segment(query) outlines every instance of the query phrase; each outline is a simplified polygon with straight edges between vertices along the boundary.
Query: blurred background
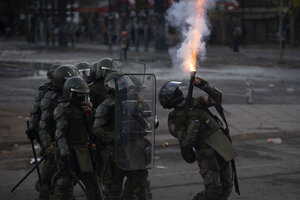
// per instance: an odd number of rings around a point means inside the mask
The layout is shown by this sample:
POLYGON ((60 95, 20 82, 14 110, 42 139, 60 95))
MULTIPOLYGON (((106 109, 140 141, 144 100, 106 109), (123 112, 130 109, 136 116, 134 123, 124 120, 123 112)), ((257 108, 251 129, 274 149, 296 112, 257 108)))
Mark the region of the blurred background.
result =
MULTIPOLYGON (((177 0, 11 0, 0 2, 0 36, 2 40, 25 40, 30 43, 37 45, 48 47, 57 46, 74 46, 78 43, 83 42, 96 42, 93 44, 104 44, 108 46, 118 44, 120 36, 122 30, 126 30, 129 34, 130 41, 131 45, 148 47, 148 45, 153 46, 158 50, 167 48, 175 44, 179 40, 177 32, 165 20, 164 15, 166 11, 177 0)), ((300 39, 300 22, 299 18, 300 0, 216 0, 216 5, 215 9, 209 11, 212 33, 208 43, 228 45, 232 43, 232 34, 236 26, 240 26, 242 30, 241 43, 245 45, 250 44, 273 44, 277 42, 280 33, 285 39, 287 44, 294 45, 299 45, 300 39)))
MULTIPOLYGON (((204 78, 223 92, 223 104, 238 156, 236 160, 242 197, 233 192, 231 199, 251 200, 255 199, 274 200, 299 199, 300 161, 299 145, 300 141, 300 0, 210 0, 216 3, 214 9, 207 10, 210 23, 211 34, 207 40, 207 55, 205 60, 198 62, 197 76, 204 78)), ((32 153, 29 141, 25 133, 29 113, 39 86, 47 81, 46 70, 53 64, 75 64, 81 62, 92 63, 106 57, 120 58, 120 41, 125 30, 129 46, 128 51, 128 59, 147 63, 147 73, 155 73, 157 80, 157 93, 164 83, 171 80, 188 82, 189 75, 180 73, 172 61, 168 50, 182 42, 180 31, 171 26, 165 18, 167 11, 178 0, 0 0, 0 199, 18 200, 23 199, 39 199, 34 187, 37 176, 35 172, 12 194, 10 190, 28 171, 32 166, 32 153)), ((164 110, 157 101, 156 107, 160 125, 156 132, 155 167, 149 171, 152 191, 154 199, 167 200, 179 200, 192 199, 195 194, 204 188, 197 164, 188 165, 181 157, 177 140, 169 134, 167 124, 169 110, 164 110)), ((76 199, 85 199, 78 185, 75 190, 76 199)), ((194 96, 205 95, 200 89, 194 88, 194 96)), ((35 148, 39 151, 40 147, 36 144, 35 148)))

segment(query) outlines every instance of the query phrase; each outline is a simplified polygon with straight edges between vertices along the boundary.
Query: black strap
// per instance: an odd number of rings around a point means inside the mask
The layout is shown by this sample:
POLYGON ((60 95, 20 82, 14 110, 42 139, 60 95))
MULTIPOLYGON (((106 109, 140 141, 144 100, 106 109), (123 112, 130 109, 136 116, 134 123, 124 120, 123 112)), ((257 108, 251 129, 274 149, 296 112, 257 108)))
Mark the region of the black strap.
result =
MULTIPOLYGON (((217 111, 223 120, 226 126, 225 129, 223 125, 223 124, 219 118, 215 115, 206 107, 200 107, 205 111, 214 119, 221 125, 224 132, 227 137, 232 144, 231 136, 230 138, 230 136, 228 124, 225 116, 223 108, 221 104, 219 104, 215 106, 215 107, 217 111)), ((240 195, 240 191, 239 186, 236 169, 235 160, 233 160, 235 159, 231 160, 232 168, 234 176, 234 180, 235 190, 238 194, 239 195, 240 195)))

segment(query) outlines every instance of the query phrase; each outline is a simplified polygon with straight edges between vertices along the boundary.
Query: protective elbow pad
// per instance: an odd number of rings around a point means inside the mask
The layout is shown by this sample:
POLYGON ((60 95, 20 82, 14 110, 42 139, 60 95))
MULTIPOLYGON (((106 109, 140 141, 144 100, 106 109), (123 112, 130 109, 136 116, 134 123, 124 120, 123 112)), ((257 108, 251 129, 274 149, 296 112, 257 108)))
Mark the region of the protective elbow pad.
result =
POLYGON ((68 146, 66 140, 64 136, 64 134, 61 130, 57 129, 55 133, 56 141, 57 139, 58 146, 60 150, 61 156, 65 156, 69 155, 69 151, 68 146))
POLYGON ((47 133, 45 129, 43 129, 39 131, 39 135, 42 147, 45 148, 49 147, 51 144, 51 139, 49 135, 47 133))

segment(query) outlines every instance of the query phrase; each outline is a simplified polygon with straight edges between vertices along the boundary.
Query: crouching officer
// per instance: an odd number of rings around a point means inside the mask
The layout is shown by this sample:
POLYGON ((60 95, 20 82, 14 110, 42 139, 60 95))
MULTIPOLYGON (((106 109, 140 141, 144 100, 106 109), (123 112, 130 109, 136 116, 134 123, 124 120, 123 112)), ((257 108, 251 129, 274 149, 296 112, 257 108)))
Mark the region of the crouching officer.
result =
POLYGON ((230 161, 235 158, 236 154, 234 149, 228 138, 226 137, 217 121, 207 112, 208 107, 221 103, 222 99, 222 93, 214 87, 210 86, 205 80, 195 77, 194 86, 199 88, 209 95, 205 97, 201 96, 193 99, 193 104, 186 119, 185 114, 185 99, 182 92, 179 87, 181 82, 172 81, 165 84, 161 89, 159 93, 159 100, 164 109, 174 109, 169 115, 168 122, 169 132, 178 139, 181 149, 181 153, 186 162, 192 163, 197 160, 200 169, 200 173, 204 181, 205 190, 197 194, 192 200, 226 200, 231 193, 233 184, 233 178, 231 162, 230 161))
POLYGON ((65 82, 63 89, 63 97, 54 112, 54 118, 56 121, 56 129, 55 136, 58 147, 58 151, 56 151, 56 156, 57 170, 54 176, 55 185, 53 193, 50 197, 50 199, 57 200, 68 200, 72 199, 73 188, 74 186, 74 182, 82 181, 86 188, 89 199, 97 200, 101 198, 99 188, 96 177, 94 173, 89 146, 89 139, 88 134, 93 122, 93 117, 90 106, 88 104, 87 100, 88 98, 89 88, 85 80, 79 77, 72 77, 65 82))
POLYGON ((76 70, 70 65, 62 65, 55 70, 53 75, 52 82, 52 86, 50 90, 45 94, 41 101, 40 105, 42 113, 39 125, 39 137, 41 142, 41 146, 43 150, 47 155, 47 157, 42 168, 41 175, 40 185, 39 189, 41 198, 48 199, 51 187, 50 182, 51 184, 51 179, 55 171, 56 167, 54 159, 54 154, 52 153, 53 143, 55 143, 55 129, 56 131, 55 121, 53 117, 53 113, 58 104, 58 99, 62 97, 63 93, 63 86, 65 81, 69 78, 73 76, 77 76, 78 74, 76 70))
MULTIPOLYGON (((102 178, 107 194, 107 200, 117 200, 121 199, 128 200, 134 199, 133 195, 137 195, 137 199, 145 200, 152 199, 152 195, 150 189, 150 183, 148 177, 148 168, 152 167, 153 163, 153 154, 152 142, 154 131, 155 99, 142 99, 139 94, 137 87, 133 82, 131 77, 114 71, 105 78, 104 85, 108 97, 103 103, 98 106, 95 116, 96 117, 93 128, 95 136, 106 145, 106 150, 102 153, 103 165, 103 174, 102 178), (125 177, 127 178, 125 184, 123 192, 122 193, 123 184, 125 177), (148 105, 146 106, 146 101, 148 105)), ((154 82, 150 81, 156 80, 150 76, 147 80, 155 86, 154 82)), ((148 87, 149 91, 154 91, 153 87, 148 87)), ((155 94, 151 95, 147 94, 151 97, 155 97, 155 94)), ((145 91, 148 88, 144 87, 145 91)))

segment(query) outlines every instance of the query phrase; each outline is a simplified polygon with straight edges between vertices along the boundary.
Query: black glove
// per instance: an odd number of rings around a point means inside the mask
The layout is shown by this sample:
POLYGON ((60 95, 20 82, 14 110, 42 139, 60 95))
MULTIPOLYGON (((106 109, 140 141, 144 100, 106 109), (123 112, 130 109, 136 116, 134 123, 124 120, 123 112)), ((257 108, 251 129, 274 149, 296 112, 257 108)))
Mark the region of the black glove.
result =
POLYGON ((35 131, 31 130, 26 130, 27 137, 32 141, 35 139, 36 139, 37 133, 35 131))
POLYGON ((67 156, 62 156, 61 159, 62 167, 65 168, 69 168, 70 164, 69 157, 67 156))
POLYGON ((200 83, 194 83, 194 86, 199 87, 201 90, 202 88, 203 87, 207 84, 207 81, 201 78, 197 77, 199 80, 200 78, 200 83))

